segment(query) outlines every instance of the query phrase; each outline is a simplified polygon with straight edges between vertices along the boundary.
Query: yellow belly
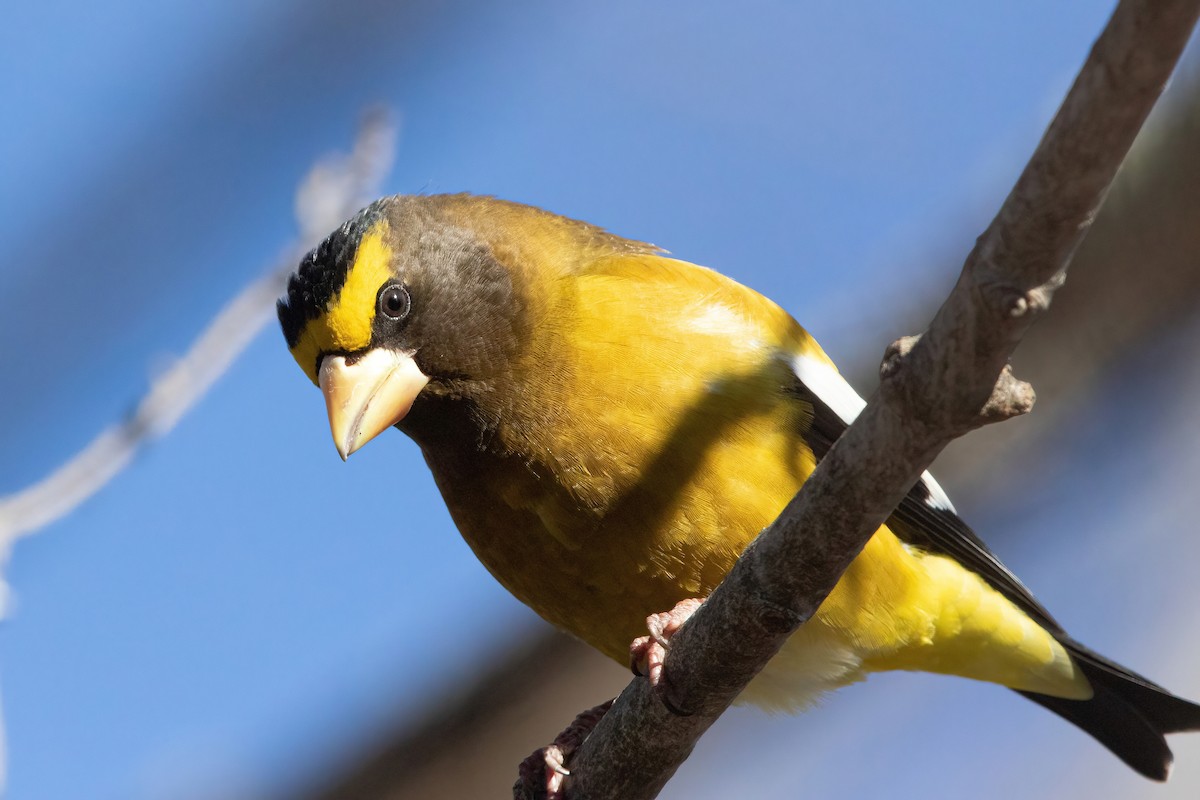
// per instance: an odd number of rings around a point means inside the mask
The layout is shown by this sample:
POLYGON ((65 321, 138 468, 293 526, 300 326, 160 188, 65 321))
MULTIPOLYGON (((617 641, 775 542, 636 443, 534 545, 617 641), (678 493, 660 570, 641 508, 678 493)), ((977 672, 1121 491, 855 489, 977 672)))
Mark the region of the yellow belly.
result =
MULTIPOLYGON (((457 524, 484 564, 508 589, 547 620, 581 638, 619 662, 627 663, 629 642, 645 633, 644 618, 687 598, 706 596, 719 582, 755 533, 771 521, 812 469, 811 456, 774 460, 752 472, 712 468, 706 460, 738 457, 738 435, 684 470, 693 478, 682 492, 668 481, 654 481, 655 490, 627 492, 624 501, 587 523, 569 494, 528 481, 529 472, 514 463, 492 470, 487 484, 496 495, 494 502, 454 502, 454 486, 442 487, 457 524), (707 485, 705 476, 721 475, 720 485, 707 485), (746 474, 741 484, 728 476, 746 474)), ((1061 697, 1089 698, 1091 687, 1059 643, 1017 607, 956 561, 908 547, 884 526, 872 538, 810 622, 803 626, 747 691, 743 700, 774 709, 800 708, 822 692, 863 679, 869 672, 900 669, 952 674, 1061 697)), ((764 434, 761 429, 752 432, 758 447, 795 445, 782 434, 764 434)), ((661 469, 683 469, 668 459, 661 469)))
MULTIPOLYGON (((712 592, 752 538, 775 518, 815 468, 815 456, 803 437, 814 410, 788 389, 797 379, 789 359, 796 353, 824 360, 822 351, 792 319, 767 300, 710 272, 661 260, 653 265, 617 263, 576 284, 580 301, 562 313, 574 325, 553 340, 569 348, 559 357, 546 356, 533 371, 554 368, 553 380, 522 386, 530 420, 518 420, 493 434, 500 453, 467 452, 456 465, 429 461, 461 533, 496 578, 543 617, 624 664, 631 640, 645 633, 645 616, 712 592), (626 329, 639 331, 637 338, 611 336, 612 318, 623 314, 626 329), (686 274, 686 280, 658 281, 649 276, 686 274), (622 379, 603 381, 616 363, 622 379), (659 308, 681 308, 679 314, 659 316, 659 308)), ((801 705, 812 693, 861 679, 869 670, 910 669, 949 673, 1072 698, 1091 691, 1059 643, 979 578, 951 560, 908 549, 885 526, 873 537, 816 615, 788 644, 748 692, 747 698, 772 707, 801 705)))

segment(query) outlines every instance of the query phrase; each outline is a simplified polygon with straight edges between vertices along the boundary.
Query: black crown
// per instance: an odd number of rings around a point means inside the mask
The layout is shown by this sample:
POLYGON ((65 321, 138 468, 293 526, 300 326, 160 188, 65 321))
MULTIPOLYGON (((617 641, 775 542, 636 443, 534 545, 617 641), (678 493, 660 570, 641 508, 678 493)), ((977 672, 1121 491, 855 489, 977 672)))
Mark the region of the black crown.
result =
POLYGON ((343 287, 363 236, 383 214, 383 201, 379 200, 361 210, 303 257, 296 271, 289 279, 285 298, 281 298, 277 303, 278 317, 289 348, 295 346, 307 322, 319 316, 329 302, 343 287))

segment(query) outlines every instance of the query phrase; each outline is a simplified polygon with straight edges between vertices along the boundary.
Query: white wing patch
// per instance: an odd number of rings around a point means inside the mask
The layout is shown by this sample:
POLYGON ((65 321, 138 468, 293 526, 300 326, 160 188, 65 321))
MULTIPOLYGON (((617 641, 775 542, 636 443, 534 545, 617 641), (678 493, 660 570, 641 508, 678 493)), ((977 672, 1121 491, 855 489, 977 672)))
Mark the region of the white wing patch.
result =
POLYGON ((808 354, 800 354, 793 359, 793 371, 802 382, 836 414, 849 426, 865 406, 865 402, 835 368, 822 360, 808 354))
MULTIPOLYGON (((836 369, 823 360, 807 354, 801 354, 794 357, 792 364, 793 370, 797 377, 847 425, 851 424, 867 404, 836 369)), ((956 513, 954 507, 944 491, 929 472, 925 471, 920 478, 928 492, 927 504, 936 509, 956 513)))
POLYGON ((947 495, 934 478, 927 470, 922 475, 922 481, 929 492, 929 496, 926 500, 927 505, 939 510, 957 514, 956 510, 947 495))

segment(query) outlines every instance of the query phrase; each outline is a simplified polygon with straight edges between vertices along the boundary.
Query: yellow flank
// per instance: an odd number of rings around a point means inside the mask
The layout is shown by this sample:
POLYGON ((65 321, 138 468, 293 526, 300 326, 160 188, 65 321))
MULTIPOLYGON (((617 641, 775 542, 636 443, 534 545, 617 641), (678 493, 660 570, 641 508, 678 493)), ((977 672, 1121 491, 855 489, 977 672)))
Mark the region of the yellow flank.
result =
POLYGON ((1056 639, 979 577, 948 557, 924 553, 905 546, 885 527, 879 530, 813 619, 795 635, 745 692, 742 700, 774 710, 787 710, 812 701, 820 692, 863 679, 868 673, 890 670, 915 670, 960 676, 1021 690, 1074 699, 1090 699, 1093 691, 1083 674, 1056 639))
MULTIPOLYGON (((543 299, 520 407, 505 410, 511 423, 496 432, 512 452, 532 455, 533 463, 494 469, 481 477, 481 487, 494 503, 456 496, 456 485, 438 480, 455 521, 481 560, 509 590, 547 619, 579 636, 618 661, 626 662, 630 640, 643 633, 646 615, 711 592, 752 538, 779 513, 816 465, 802 437, 813 411, 787 389, 795 379, 790 362, 800 353, 829 361, 809 334, 771 301, 710 270, 655 255, 622 255, 600 259, 579 270, 549 258, 543 264, 551 290, 543 299)), ((948 673, 1062 697, 1089 698, 1091 687, 1061 645, 1016 606, 954 560, 909 548, 884 527, 873 537, 811 622, 804 626, 747 690, 743 699, 776 710, 805 705, 820 692, 862 679, 870 671, 903 669, 948 673)))
POLYGON ((918 594, 910 608, 927 617, 925 632, 908 647, 880 658, 867 658, 867 669, 912 669, 958 675, 994 682, 1017 689, 1076 699, 1090 699, 1093 690, 1059 641, 980 578, 947 556, 917 554, 922 571, 918 594))
POLYGON ((391 251, 385 243, 389 227, 385 220, 380 220, 362 237, 343 287, 329 302, 321 317, 305 326, 300 339, 292 350, 294 357, 315 384, 318 380, 316 362, 318 354, 332 352, 354 352, 367 348, 371 340, 376 298, 379 289, 391 279, 391 251))

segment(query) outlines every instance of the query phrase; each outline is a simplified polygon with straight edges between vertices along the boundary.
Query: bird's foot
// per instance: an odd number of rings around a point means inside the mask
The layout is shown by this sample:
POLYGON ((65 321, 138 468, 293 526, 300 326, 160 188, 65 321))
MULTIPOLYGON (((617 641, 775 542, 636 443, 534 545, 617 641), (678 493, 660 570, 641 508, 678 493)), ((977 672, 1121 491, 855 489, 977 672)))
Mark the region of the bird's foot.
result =
POLYGON ((568 727, 556 736, 552 743, 535 751, 520 764, 518 781, 514 789, 514 797, 553 800, 563 800, 563 781, 570 773, 566 766, 566 762, 574 751, 579 747, 613 704, 613 699, 580 713, 568 727))
POLYGON ((683 714, 668 700, 663 668, 671 638, 703 603, 702 599, 693 598, 680 601, 671 611, 657 613, 647 617, 646 623, 650 635, 635 639, 631 644, 630 649, 631 668, 635 675, 644 676, 648 678, 652 687, 667 708, 676 713, 683 714))

